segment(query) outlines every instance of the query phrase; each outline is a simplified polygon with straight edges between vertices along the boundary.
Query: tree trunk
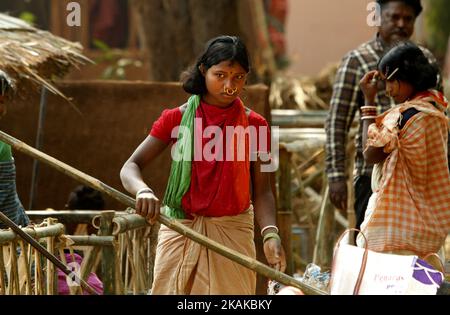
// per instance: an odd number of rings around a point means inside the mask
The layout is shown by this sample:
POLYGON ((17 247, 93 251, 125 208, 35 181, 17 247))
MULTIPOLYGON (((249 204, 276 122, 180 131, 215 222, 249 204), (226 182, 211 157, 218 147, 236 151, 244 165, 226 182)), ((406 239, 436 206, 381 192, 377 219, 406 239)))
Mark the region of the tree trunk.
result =
POLYGON ((150 66, 149 80, 158 81, 177 81, 182 71, 195 61, 195 57, 202 51, 205 44, 210 38, 223 34, 240 36, 237 5, 239 0, 159 0, 133 0, 137 11, 140 41, 142 46, 148 54, 150 66))
POLYGON ((250 83, 265 81, 274 73, 274 59, 268 36, 267 25, 264 15, 264 0, 132 0, 132 6, 135 10, 138 21, 139 36, 142 48, 147 52, 150 67, 149 80, 158 81, 178 81, 181 73, 190 65, 194 63, 197 56, 202 52, 207 41, 212 38, 221 35, 232 35, 241 37, 246 44, 251 58, 253 70, 250 79, 250 83))

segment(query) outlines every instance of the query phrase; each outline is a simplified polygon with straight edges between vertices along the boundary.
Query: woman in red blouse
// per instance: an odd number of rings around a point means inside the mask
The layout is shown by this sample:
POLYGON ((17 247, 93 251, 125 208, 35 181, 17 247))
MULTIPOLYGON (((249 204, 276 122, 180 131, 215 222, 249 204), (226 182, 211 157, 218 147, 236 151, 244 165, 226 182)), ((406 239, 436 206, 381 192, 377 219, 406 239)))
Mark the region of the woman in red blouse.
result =
MULTIPOLYGON (((164 111, 161 116, 154 124, 150 134, 136 150, 122 168, 121 177, 125 189, 136 196, 136 211, 153 223, 161 212, 165 215, 179 220, 187 226, 226 246, 252 258, 256 257, 254 238, 254 214, 262 231, 264 242, 264 252, 269 265, 284 272, 285 266, 285 257, 276 225, 274 200, 270 183, 270 174, 261 170, 270 155, 270 135, 267 122, 264 118, 245 107, 239 96, 245 85, 250 68, 246 47, 238 37, 221 36, 211 40, 195 65, 182 75, 183 89, 192 95, 186 104, 174 109, 164 111), (172 168, 162 207, 160 200, 147 185, 142 177, 142 170, 159 154, 166 148, 172 143, 172 168)), ((152 294, 255 294, 256 273, 198 244, 162 225, 159 234, 152 294)))

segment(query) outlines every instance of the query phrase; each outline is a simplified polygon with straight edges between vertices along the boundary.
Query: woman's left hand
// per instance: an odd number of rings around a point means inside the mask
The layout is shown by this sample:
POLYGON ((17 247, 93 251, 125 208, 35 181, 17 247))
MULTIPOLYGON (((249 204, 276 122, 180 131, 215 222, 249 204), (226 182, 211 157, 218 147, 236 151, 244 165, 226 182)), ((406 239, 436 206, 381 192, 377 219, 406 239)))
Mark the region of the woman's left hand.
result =
POLYGON ((377 88, 378 83, 377 78, 379 75, 379 73, 376 69, 365 74, 363 78, 361 80, 359 84, 362 91, 365 97, 366 103, 373 104, 376 95, 378 91, 378 86, 377 88))
POLYGON ((264 243, 263 247, 265 256, 270 266, 275 269, 279 271, 284 272, 286 268, 286 260, 285 253, 280 241, 275 238, 270 238, 264 243))

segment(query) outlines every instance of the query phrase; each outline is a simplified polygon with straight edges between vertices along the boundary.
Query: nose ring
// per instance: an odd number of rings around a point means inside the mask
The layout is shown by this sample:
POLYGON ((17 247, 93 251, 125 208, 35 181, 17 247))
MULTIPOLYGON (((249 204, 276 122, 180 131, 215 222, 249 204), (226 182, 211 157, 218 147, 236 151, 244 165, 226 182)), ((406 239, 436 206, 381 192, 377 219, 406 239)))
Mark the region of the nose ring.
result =
POLYGON ((239 88, 231 89, 233 88, 228 88, 224 87, 224 93, 225 93, 230 96, 232 96, 237 93, 238 89, 239 88))

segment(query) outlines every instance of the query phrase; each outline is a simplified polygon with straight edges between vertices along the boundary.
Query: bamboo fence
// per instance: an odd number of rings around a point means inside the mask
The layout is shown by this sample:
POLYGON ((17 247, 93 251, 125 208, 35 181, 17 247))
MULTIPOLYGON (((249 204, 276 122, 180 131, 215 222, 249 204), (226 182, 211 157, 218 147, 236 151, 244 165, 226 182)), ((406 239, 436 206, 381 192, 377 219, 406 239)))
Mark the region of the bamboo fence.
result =
MULTIPOLYGON (((186 227, 176 220, 160 214, 158 221, 170 228, 215 252, 240 264, 266 277, 277 281, 282 284, 295 287, 301 289, 305 294, 318 295, 324 295, 328 293, 304 283, 288 275, 271 268, 255 259, 245 256, 234 250, 228 248, 219 243, 214 241, 195 231, 186 227)), ((70 166, 31 147, 19 140, 5 133, 0 131, 0 140, 10 145, 16 150, 26 154, 48 165, 80 182, 112 197, 132 209, 136 203, 134 199, 118 191, 98 180, 70 166)), ((106 223, 100 228, 112 234, 112 223, 106 223)), ((109 287, 114 285, 114 281, 105 284, 105 291, 110 292, 115 291, 109 287)), ((107 249, 103 249, 103 255, 113 259, 113 253, 109 253, 107 249)), ((146 223, 144 218, 137 215, 133 215, 136 221, 146 223)), ((112 275, 113 279, 116 276, 112 275)))

